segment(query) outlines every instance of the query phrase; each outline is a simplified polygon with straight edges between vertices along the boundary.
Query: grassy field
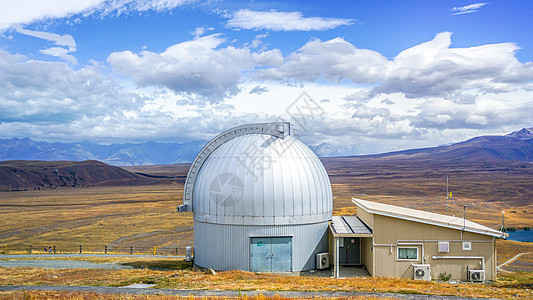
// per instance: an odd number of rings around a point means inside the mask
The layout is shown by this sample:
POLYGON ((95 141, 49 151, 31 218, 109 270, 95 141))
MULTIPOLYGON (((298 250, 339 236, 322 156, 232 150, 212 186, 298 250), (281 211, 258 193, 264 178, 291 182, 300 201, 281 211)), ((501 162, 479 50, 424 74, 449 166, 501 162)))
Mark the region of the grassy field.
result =
MULTIPOLYGON (((158 254, 175 254, 176 247, 183 256, 185 246, 193 244, 192 213, 176 214, 176 206, 181 203, 183 184, 188 165, 128 167, 128 170, 165 178, 160 184, 152 185, 70 188, 34 191, 0 192, 0 253, 4 252, 6 244, 9 252, 25 253, 32 244, 32 253, 43 253, 43 247, 56 246, 56 252, 78 252, 80 244, 87 251, 103 253, 106 244, 109 252, 129 253, 131 246, 134 253, 151 253, 156 245, 158 254)), ((352 197, 443 213, 459 215, 457 208, 467 203, 467 218, 489 226, 496 226, 501 223, 501 211, 506 210, 506 226, 533 226, 533 188, 533 166, 508 164, 491 166, 477 165, 462 166, 444 165, 427 166, 380 163, 371 164, 354 161, 329 161, 325 162, 332 183, 334 198, 334 214, 355 214, 352 197), (455 204, 446 203, 446 174, 450 180, 450 189, 454 192, 455 204)), ((96 262, 111 262, 127 264, 142 269, 124 270, 49 270, 27 268, 11 268, 0 271, 0 285, 14 284, 97 285, 121 286, 133 283, 153 283, 162 288, 294 290, 315 290, 370 291, 512 298, 533 298, 533 273, 500 273, 498 281, 491 284, 453 284, 382 278, 360 278, 342 279, 286 276, 235 271, 219 273, 215 276, 190 269, 178 261, 162 257, 135 258, 79 258, 96 262), (159 266, 169 269, 165 271, 147 269, 159 266)), ((533 244, 498 240, 498 265, 519 253, 533 251, 533 244)), ((98 294, 57 292, 27 292, 29 297, 38 299, 51 298, 98 298, 98 294)), ((533 272, 533 255, 526 255, 505 267, 506 270, 533 272)), ((0 293, 0 298, 20 297, 18 293, 0 293)), ((150 296, 127 296, 133 299, 151 299, 150 296)))
MULTIPOLYGON (((107 244, 109 252, 129 252, 132 246, 134 253, 152 253, 154 245, 158 247, 160 255, 175 253, 176 247, 182 255, 185 246, 192 245, 192 217, 190 213, 176 214, 176 206, 181 203, 183 184, 189 165, 181 165, 126 167, 129 171, 163 177, 162 184, 152 185, 73 188, 63 188, 51 190, 8 192, 0 192, 0 252, 6 251, 4 245, 8 245, 8 251, 26 252, 32 244, 32 252, 41 252, 44 247, 56 246, 56 252, 78 252, 81 244, 84 251, 102 252, 107 244), (170 178, 174 183, 168 184, 170 178)), ((533 199, 533 165, 511 163, 487 166, 482 164, 460 165, 426 165, 379 162, 370 163, 356 158, 324 159, 332 183, 334 198, 334 214, 355 215, 355 207, 350 201, 354 197, 435 212, 460 215, 458 208, 468 204, 467 218, 490 227, 501 225, 501 211, 505 210, 506 226, 533 226, 533 203, 523 199, 533 199), (450 190, 454 192, 455 203, 445 201, 446 175, 450 176, 450 190)))
POLYGON ((188 245, 192 245, 192 214, 179 214, 175 213, 177 201, 181 198, 181 185, 156 185, 152 186, 69 188, 39 191, 9 192, 1 193, 0 213, 2 217, 0 233, 0 252, 4 251, 2 244, 8 244, 8 251, 24 251, 31 245, 35 252, 43 252, 42 248, 56 245, 56 252, 79 252, 79 245, 83 245, 84 251, 103 251, 106 244, 110 252, 126 252, 133 244, 135 252, 149 253, 154 245, 160 248, 173 249, 177 247, 181 250, 188 245))

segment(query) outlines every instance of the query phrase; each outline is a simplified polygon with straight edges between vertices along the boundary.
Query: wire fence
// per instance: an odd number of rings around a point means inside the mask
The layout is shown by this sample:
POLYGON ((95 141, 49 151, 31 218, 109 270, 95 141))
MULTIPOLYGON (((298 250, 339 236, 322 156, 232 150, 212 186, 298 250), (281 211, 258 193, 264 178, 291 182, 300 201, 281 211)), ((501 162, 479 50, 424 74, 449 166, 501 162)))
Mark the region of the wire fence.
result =
POLYGON ((135 245, 119 246, 98 245, 90 244, 81 244, 77 245, 73 244, 66 245, 40 244, 22 245, 18 244, 10 245, 5 244, 0 246, 0 254, 65 254, 81 254, 85 253, 114 254, 147 255, 180 256, 185 256, 186 252, 186 247, 156 246, 135 245))

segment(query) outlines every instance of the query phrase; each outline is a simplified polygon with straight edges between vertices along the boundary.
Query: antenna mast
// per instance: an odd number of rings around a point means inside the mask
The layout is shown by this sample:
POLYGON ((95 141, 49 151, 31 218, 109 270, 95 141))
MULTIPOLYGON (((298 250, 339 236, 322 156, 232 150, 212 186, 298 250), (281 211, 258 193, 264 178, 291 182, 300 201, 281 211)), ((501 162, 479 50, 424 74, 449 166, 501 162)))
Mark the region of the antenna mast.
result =
POLYGON ((451 198, 450 196, 448 184, 448 174, 446 177, 446 197, 447 201, 446 206, 446 215, 448 215, 448 211, 450 203, 450 198, 451 198))

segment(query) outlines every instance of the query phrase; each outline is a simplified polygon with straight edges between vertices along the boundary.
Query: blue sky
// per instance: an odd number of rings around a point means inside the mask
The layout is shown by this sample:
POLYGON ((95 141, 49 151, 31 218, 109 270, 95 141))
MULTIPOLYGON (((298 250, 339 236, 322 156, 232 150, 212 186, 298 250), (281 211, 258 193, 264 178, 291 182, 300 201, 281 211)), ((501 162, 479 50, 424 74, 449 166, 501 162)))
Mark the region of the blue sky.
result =
POLYGON ((49 141, 90 141, 104 143, 207 140, 227 128, 245 123, 284 120, 296 123, 300 137, 307 144, 328 143, 336 154, 362 154, 438 145, 486 134, 501 134, 532 126, 533 100, 533 1, 290 1, 85 0, 26 1, 0 1, 0 138, 25 137, 49 141), (315 111, 290 111, 311 102, 315 111), (311 99, 298 98, 305 92, 311 99))

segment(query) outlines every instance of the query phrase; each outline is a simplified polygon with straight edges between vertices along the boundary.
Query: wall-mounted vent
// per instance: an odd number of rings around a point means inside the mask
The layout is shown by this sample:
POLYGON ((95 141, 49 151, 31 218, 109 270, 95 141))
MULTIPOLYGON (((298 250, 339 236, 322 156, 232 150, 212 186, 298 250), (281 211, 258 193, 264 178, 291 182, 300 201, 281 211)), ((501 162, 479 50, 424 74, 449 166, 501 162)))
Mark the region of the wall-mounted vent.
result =
POLYGON ((438 242, 438 252, 443 253, 448 253, 449 251, 449 242, 438 242))
POLYGON ((472 243, 469 241, 466 241, 462 242, 462 250, 467 251, 473 250, 472 249, 472 243))

